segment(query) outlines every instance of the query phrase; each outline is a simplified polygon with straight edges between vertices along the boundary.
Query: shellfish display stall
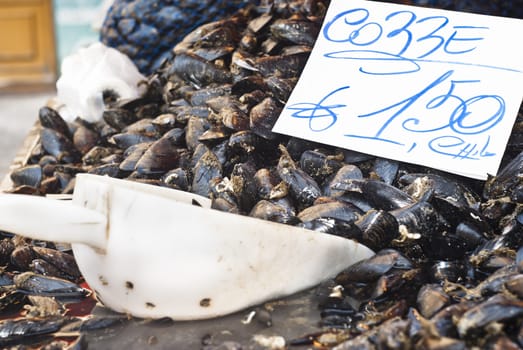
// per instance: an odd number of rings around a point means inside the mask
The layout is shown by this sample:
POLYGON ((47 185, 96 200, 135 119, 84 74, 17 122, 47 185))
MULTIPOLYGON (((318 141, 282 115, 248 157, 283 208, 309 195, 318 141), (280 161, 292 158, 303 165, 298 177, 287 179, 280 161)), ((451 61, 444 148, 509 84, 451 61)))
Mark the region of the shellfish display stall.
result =
MULTIPOLYGON (((479 179, 273 132, 273 128, 305 67, 329 7, 329 0, 277 0, 245 3, 185 34, 152 68, 140 55, 140 69, 124 78, 99 62, 127 62, 105 46, 97 44, 64 64, 58 99, 35 111, 35 124, 2 184, 0 219, 1 301, 0 346, 4 348, 83 349, 147 348, 214 349, 523 349, 523 217, 520 192, 523 174, 522 109, 520 105, 497 174, 479 179), (247 271, 241 276, 229 277, 236 270, 247 271), (93 70, 81 68, 89 60, 93 70), (205 290, 208 280, 218 281, 205 290), (68 238, 78 232, 83 238, 68 238), (165 230, 167 237, 156 239, 165 230)), ((523 2, 397 1, 430 7, 523 19, 523 2)), ((114 35, 151 34, 114 5, 122 24, 108 21, 104 32, 106 44, 121 45, 114 35)))

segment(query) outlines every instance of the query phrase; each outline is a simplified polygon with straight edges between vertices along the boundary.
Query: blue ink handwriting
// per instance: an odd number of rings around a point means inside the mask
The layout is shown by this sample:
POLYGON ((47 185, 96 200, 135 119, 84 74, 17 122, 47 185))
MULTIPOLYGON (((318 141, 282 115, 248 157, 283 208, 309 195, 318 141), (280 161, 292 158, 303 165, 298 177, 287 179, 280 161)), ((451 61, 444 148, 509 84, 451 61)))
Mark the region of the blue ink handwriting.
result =
MULTIPOLYGON (((369 113, 360 115, 359 118, 371 118, 393 112, 382 124, 372 123, 380 128, 374 134, 364 135, 345 134, 346 137, 372 139, 379 141, 404 145, 399 141, 383 135, 394 121, 404 118, 400 123, 403 130, 412 133, 430 133, 446 129, 458 135, 477 135, 485 133, 501 122, 505 113, 505 103, 502 97, 495 95, 480 95, 465 99, 458 96, 456 90, 457 86, 478 83, 480 80, 454 80, 450 78, 454 75, 454 70, 449 70, 430 83, 420 91, 409 97, 391 105, 369 113), (451 112, 447 120, 439 125, 423 128, 423 121, 428 117, 407 117, 409 110, 415 103, 420 101, 424 97, 430 99, 424 105, 426 112, 449 106, 451 112), (427 96, 438 87, 445 88, 444 83, 448 83, 448 88, 445 93, 432 97, 427 96), (475 104, 481 104, 481 108, 473 108, 475 104), (450 106, 454 102, 455 107, 450 106)), ((433 124, 434 120, 429 121, 433 124)))
POLYGON ((480 150, 479 145, 466 142, 464 139, 454 136, 443 136, 432 139, 429 143, 429 149, 436 153, 454 158, 476 160, 486 157, 491 157, 497 154, 487 151, 490 141, 490 136, 488 136, 486 141, 480 150))
POLYGON ((317 103, 299 103, 288 106, 286 108, 297 112, 295 112, 290 115, 294 118, 303 119, 308 119, 308 126, 311 131, 318 132, 326 130, 333 126, 336 123, 338 114, 333 111, 347 106, 343 104, 324 105, 324 104, 328 98, 343 90, 350 88, 349 86, 343 86, 329 93, 325 96, 317 103), (323 121, 322 125, 318 127, 318 120, 323 121))
MULTIPOLYGON (((361 114, 357 117, 369 119, 368 128, 368 133, 344 134, 346 138, 365 139, 404 147, 407 154, 420 145, 416 142, 409 146, 404 143, 405 133, 398 135, 396 131, 398 126, 407 134, 427 134, 439 132, 439 136, 430 138, 427 144, 429 150, 438 154, 457 158, 474 160, 495 155, 487 150, 490 140, 489 132, 502 121, 505 114, 505 103, 503 98, 497 95, 478 95, 467 98, 463 98, 458 94, 461 86, 465 89, 472 84, 479 84, 481 80, 461 80, 454 78, 455 71, 449 70, 432 81, 416 93, 393 104, 365 114, 361 114), (467 141, 467 136, 485 135, 487 139, 484 145, 467 141), (411 108, 420 111, 420 105, 425 112, 422 116, 412 116, 411 108), (437 114, 437 118, 429 117, 437 114)), ((341 99, 346 102, 351 99, 343 96, 339 93, 351 87, 346 85, 329 92, 317 102, 303 102, 290 105, 285 108, 292 111, 291 118, 307 120, 309 130, 316 133, 325 131, 335 126, 341 109, 348 107, 349 103, 337 103, 336 99, 341 99)))
MULTIPOLYGON (((372 12, 364 8, 353 8, 339 13, 325 23, 322 34, 327 41, 342 45, 344 49, 325 53, 325 58, 359 60, 371 62, 376 61, 389 64, 386 68, 382 66, 369 68, 360 67, 360 72, 368 74, 402 74, 418 72, 420 62, 444 63, 450 64, 469 65, 475 64, 450 58, 472 52, 484 41, 490 27, 469 25, 453 25, 447 17, 442 15, 428 16, 419 18, 413 11, 404 10, 398 11, 392 11, 378 22, 373 20, 372 12), (449 60, 434 59, 430 57, 437 53, 443 53, 449 56, 449 60), (391 47, 388 53, 377 48, 391 47)), ((508 67, 501 67, 486 65, 478 65, 485 68, 515 71, 508 67)))
POLYGON ((489 58, 487 50, 499 49, 505 54, 511 51, 499 45, 508 30, 503 24, 498 28, 493 20, 477 20, 473 17, 453 15, 443 11, 418 11, 411 7, 388 6, 376 7, 362 3, 340 2, 338 12, 326 19, 318 40, 322 41, 315 52, 314 72, 304 74, 306 87, 314 86, 301 101, 293 98, 285 107, 291 122, 283 126, 293 135, 308 137, 342 147, 350 143, 355 149, 386 156, 434 164, 442 157, 449 161, 448 170, 456 166, 455 161, 471 161, 483 166, 477 161, 493 164, 502 153, 497 137, 505 134, 507 120, 506 113, 512 110, 513 94, 501 95, 507 91, 500 87, 508 77, 507 73, 517 73, 521 76, 523 71, 514 56, 498 56, 506 59, 489 58), (326 86, 316 86, 317 81, 326 86), (339 60, 350 60, 349 64, 339 60), (297 133, 292 130, 296 124, 297 133), (427 162, 423 157, 431 157, 427 162))

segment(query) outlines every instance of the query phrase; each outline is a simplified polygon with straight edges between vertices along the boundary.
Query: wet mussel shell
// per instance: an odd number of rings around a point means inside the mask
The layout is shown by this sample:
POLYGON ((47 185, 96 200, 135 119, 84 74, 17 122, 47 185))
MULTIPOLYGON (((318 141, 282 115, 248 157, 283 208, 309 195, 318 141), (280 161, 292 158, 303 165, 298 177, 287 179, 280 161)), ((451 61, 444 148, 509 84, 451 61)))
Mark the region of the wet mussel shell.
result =
POLYGON ((0 346, 10 346, 19 345, 25 343, 37 343, 48 337, 52 338, 54 333, 56 333, 66 324, 75 320, 75 318, 69 317, 61 317, 57 316, 52 318, 36 319, 29 319, 23 318, 5 320, 0 322, 0 346))
POLYGON ((91 294, 89 290, 79 286, 77 284, 61 278, 45 276, 29 272, 25 272, 14 276, 13 281, 18 291, 29 295, 34 294, 34 295, 51 296, 59 299, 72 300, 80 300, 91 294))

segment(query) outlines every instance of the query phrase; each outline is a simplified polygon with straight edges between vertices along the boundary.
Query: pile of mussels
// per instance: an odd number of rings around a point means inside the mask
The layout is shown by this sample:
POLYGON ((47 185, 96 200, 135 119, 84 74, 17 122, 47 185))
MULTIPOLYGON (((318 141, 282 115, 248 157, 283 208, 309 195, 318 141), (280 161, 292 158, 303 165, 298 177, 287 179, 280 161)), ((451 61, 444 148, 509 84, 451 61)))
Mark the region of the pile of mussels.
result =
MULTIPOLYGON (((523 348, 523 216, 521 208, 523 165, 523 112, 519 113, 498 175, 485 181, 472 180, 425 168, 273 133, 271 129, 303 69, 323 20, 329 1, 299 0, 274 0, 247 7, 229 18, 200 26, 173 48, 174 57, 144 81, 148 92, 135 100, 121 100, 110 90, 104 95, 107 108, 100 123, 88 123, 80 118, 67 124, 54 109, 45 106, 39 110, 40 138, 26 165, 10 173, 13 185, 9 192, 39 195, 73 192, 76 173, 88 173, 104 175, 187 191, 210 197, 216 210, 264 219, 354 239, 374 249, 378 254, 351 267, 318 288, 322 333, 288 341, 288 346, 309 344, 320 348, 351 349, 463 349, 467 348, 514 349, 523 348)), ((28 328, 49 335, 75 320, 61 321, 55 328, 37 327, 33 323, 60 313, 59 309, 42 316, 42 309, 34 306, 36 296, 75 293, 80 296, 88 292, 76 284, 82 281, 70 252, 50 242, 34 242, 4 232, 0 247, 3 269, 1 310, 24 308, 27 317, 18 322, 32 322, 28 328)), ((12 321, 0 323, 0 342, 19 341, 21 325, 12 321)))

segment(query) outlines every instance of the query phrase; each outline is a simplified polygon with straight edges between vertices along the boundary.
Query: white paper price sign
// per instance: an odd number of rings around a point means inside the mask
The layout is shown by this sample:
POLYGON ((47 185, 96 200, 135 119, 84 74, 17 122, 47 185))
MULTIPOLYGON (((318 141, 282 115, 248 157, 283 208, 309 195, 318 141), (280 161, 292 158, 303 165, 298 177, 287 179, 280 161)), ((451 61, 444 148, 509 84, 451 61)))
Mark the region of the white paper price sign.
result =
POLYGON ((392 159, 423 165, 478 179, 485 179, 488 174, 496 174, 523 96, 523 48, 520 37, 523 32, 523 20, 359 0, 332 0, 330 6, 311 55, 301 76, 273 130, 277 132, 392 159))

